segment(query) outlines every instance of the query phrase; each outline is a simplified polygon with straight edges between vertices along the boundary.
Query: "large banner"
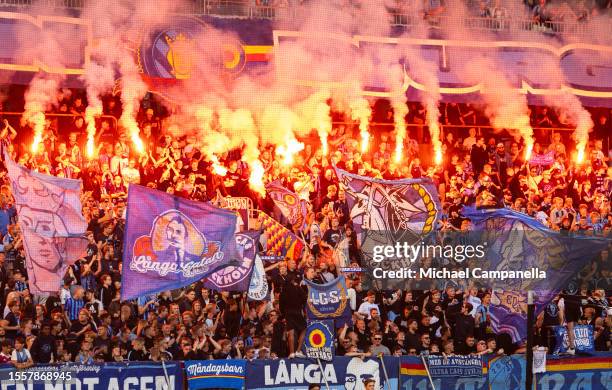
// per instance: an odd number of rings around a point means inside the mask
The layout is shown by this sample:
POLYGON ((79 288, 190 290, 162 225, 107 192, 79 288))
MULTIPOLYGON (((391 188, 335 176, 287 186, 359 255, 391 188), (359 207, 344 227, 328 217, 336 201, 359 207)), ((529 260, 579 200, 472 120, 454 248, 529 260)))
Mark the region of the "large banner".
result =
MULTIPOLYGON (((573 330, 575 339, 575 350, 578 352, 591 352, 595 350, 594 342, 593 325, 575 325, 573 330)), ((554 352, 555 354, 568 352, 569 344, 569 339, 567 329, 565 326, 554 326, 555 342, 555 347, 554 352)))
POLYGON ((320 384, 322 389, 325 388, 325 383, 329 384, 330 390, 365 390, 363 380, 368 379, 374 379, 374 390, 398 389, 399 365, 399 358, 387 356, 382 359, 378 358, 371 358, 363 359, 356 357, 335 357, 333 362, 321 362, 322 370, 316 361, 303 359, 254 360, 247 365, 246 388, 250 389, 306 390, 309 384, 320 384))
POLYGON ((57 293, 62 285, 62 280, 68 267, 85 254, 88 242, 84 235, 87 228, 87 223, 82 215, 80 198, 81 180, 59 178, 35 172, 17 164, 5 153, 4 158, 12 188, 12 192, 15 199, 19 225, 23 235, 23 241, 26 254, 26 265, 29 281, 29 289, 33 294, 50 293, 57 293))
POLYGON ((426 360, 431 376, 435 378, 438 377, 481 377, 483 374, 483 360, 481 356, 474 355, 464 356, 445 356, 429 355, 426 360))
POLYGON ((108 390, 141 389, 170 390, 183 389, 183 372, 179 362, 156 363, 152 362, 145 363, 131 362, 129 363, 111 363, 80 365, 76 364, 48 365, 36 365, 28 369, 18 370, 13 366, 8 364, 0 365, 0 389, 5 390, 18 390, 22 389, 35 390, 67 389, 108 390))
MULTIPOLYGON (((612 389, 612 353, 603 353, 599 352, 589 357, 557 357, 548 355, 545 373, 536 374, 534 378, 534 390, 605 390, 612 389)), ((478 377, 464 377, 460 375, 445 377, 437 377, 432 374, 435 388, 444 390, 448 389, 461 390, 512 390, 525 388, 525 372, 526 362, 524 354, 523 355, 497 356, 484 360, 482 375, 478 377)), ((402 356, 400 362, 400 390, 423 390, 432 389, 421 357, 402 356)))
POLYGON ((306 279, 304 279, 308 288, 307 311, 307 315, 309 319, 334 319, 336 328, 338 328, 351 321, 351 310, 350 310, 348 293, 344 276, 341 276, 325 284, 319 284, 313 283, 306 279))
POLYGON ((228 359, 226 360, 185 361, 185 368, 188 385, 189 390, 195 390, 216 388, 233 389, 244 389, 247 360, 242 360, 228 359))
POLYGON ((489 279, 487 287, 492 288, 490 316, 492 328, 497 333, 509 333, 515 343, 526 338, 527 291, 532 290, 536 292, 536 316, 560 290, 569 288, 570 283, 580 270, 608 245, 608 240, 582 236, 569 236, 550 230, 535 219, 525 214, 508 209, 476 209, 464 207, 462 214, 471 220, 473 225, 472 239, 480 243, 487 243, 486 256, 488 270, 501 271, 513 271, 533 269, 546 272, 546 278, 534 278, 498 280, 489 279))
MULTIPOLYGON (((431 70, 441 86, 440 91, 442 100, 472 102, 477 99, 485 86, 470 78, 475 61, 484 56, 496 63, 517 92, 526 95, 530 104, 543 104, 543 96, 552 96, 565 89, 582 98, 583 104, 599 107, 610 107, 612 103, 612 76, 609 71, 611 64, 608 54, 611 50, 610 45, 594 45, 587 42, 563 42, 562 34, 555 37, 554 42, 548 39, 515 41, 495 36, 492 30, 492 39, 470 41, 420 37, 416 38, 389 36, 357 35, 344 40, 345 52, 357 57, 363 56, 362 50, 373 51, 379 44, 382 51, 402 45, 432 61, 431 70), (541 63, 555 64, 563 75, 541 71, 541 63)), ((234 78, 240 75, 276 71, 272 64, 282 64, 292 69, 300 69, 301 63, 297 63, 292 48, 297 44, 305 47, 320 48, 324 53, 327 44, 333 42, 331 48, 342 44, 331 33, 323 40, 318 36, 297 31, 288 25, 286 30, 274 30, 274 21, 268 19, 193 17, 174 15, 171 22, 142 33, 142 42, 137 45, 135 57, 143 78, 153 90, 175 101, 184 100, 183 90, 176 87, 178 83, 205 81, 211 74, 200 74, 197 56, 218 60, 205 70, 218 69, 221 79, 234 78), (205 38, 212 27, 225 36, 222 43, 213 45, 205 38)), ((13 76, 12 82, 28 83, 36 72, 41 71, 68 75, 67 82, 74 87, 82 87, 82 81, 70 75, 83 74, 91 56, 91 39, 101 33, 92 30, 91 23, 79 18, 49 15, 30 15, 14 12, 4 12, 0 19, 0 31, 7 37, 23 36, 24 42, 42 42, 46 39, 70 43, 61 47, 62 66, 58 67, 45 62, 45 58, 24 55, 18 48, 20 40, 10 39, 0 49, 0 69, 13 76)), ((411 65, 412 57, 399 59, 403 66, 403 79, 388 81, 388 66, 373 67, 366 79, 373 81, 365 85, 361 93, 375 97, 391 97, 391 85, 401 84, 402 91, 413 101, 420 100, 426 85, 417 73, 420 67, 411 65)), ((342 80, 322 78, 326 72, 310 72, 307 77, 302 73, 294 73, 293 83, 317 88, 336 84, 342 80)), ((273 10, 278 14, 281 10, 290 12, 289 7, 273 10)), ((404 33, 403 29, 393 29, 398 34, 404 33)))
POLYGON ((236 226, 236 216, 233 212, 215 207, 206 203, 191 201, 137 185, 130 185, 129 190, 125 234, 121 296, 122 300, 132 299, 140 296, 183 287, 202 279, 228 263, 235 254, 234 233, 236 226))
POLYGON ((537 390, 572 390, 576 389, 585 390, 608 390, 612 389, 612 353, 608 352, 604 353, 601 352, 589 357, 562 357, 548 356, 546 367, 546 373, 536 374, 534 381, 537 390))
MULTIPOLYGON (((606 352, 600 352, 589 357, 558 357, 547 355, 546 372, 536 374, 533 382, 535 390, 605 390, 612 389, 612 353, 606 352)), ((490 390, 504 390, 525 388, 525 355, 514 355, 495 358, 490 361, 488 375, 490 390)))
MULTIPOLYGON (((479 367, 481 374, 478 376, 462 376, 458 371, 456 375, 448 375, 444 372, 440 372, 441 365, 434 364, 434 368, 439 375, 435 375, 431 372, 433 382, 436 389, 477 390, 488 390, 488 384, 486 375, 487 371, 486 365, 479 367)), ((400 389, 405 390, 426 390, 431 389, 430 381, 422 358, 414 356, 402 356, 400 359, 400 389)), ((434 358, 442 359, 441 355, 434 358)), ((476 369, 475 364, 472 368, 476 369)), ((509 390, 516 388, 507 388, 509 390)), ((478 359, 482 363, 482 360, 478 359)))
POLYGON ((234 237, 237 253, 237 258, 238 264, 234 265, 229 265, 211 274, 204 280, 203 284, 207 288, 218 291, 248 291, 249 285, 254 267, 259 237, 259 233, 253 232, 245 232, 243 233, 236 233, 234 237))

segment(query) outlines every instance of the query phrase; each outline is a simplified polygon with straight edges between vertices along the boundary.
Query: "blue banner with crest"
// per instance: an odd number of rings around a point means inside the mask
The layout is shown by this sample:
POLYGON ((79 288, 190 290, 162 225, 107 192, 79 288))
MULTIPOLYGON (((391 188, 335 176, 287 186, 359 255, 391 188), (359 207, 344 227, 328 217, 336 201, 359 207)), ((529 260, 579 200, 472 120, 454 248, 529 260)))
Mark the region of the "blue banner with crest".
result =
POLYGON ((308 287, 307 314, 309 319, 335 319, 335 327, 341 327, 346 323, 350 323, 352 314, 349 303, 348 292, 344 276, 339 277, 325 284, 317 284, 305 279, 306 284, 308 287))

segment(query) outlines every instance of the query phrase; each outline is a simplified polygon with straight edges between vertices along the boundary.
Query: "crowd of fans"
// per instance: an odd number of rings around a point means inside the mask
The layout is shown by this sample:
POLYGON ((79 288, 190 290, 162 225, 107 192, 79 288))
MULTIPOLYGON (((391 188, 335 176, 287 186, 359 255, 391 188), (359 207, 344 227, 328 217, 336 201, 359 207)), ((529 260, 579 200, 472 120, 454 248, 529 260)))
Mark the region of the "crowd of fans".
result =
MULTIPOLYGON (((29 292, 22 236, 17 222, 9 183, 3 168, 0 192, 0 307, 4 308, 0 322, 0 362, 13 362, 18 368, 37 363, 73 361, 83 363, 113 361, 291 357, 300 355, 299 347, 306 327, 304 278, 320 283, 334 279, 340 271, 332 250, 343 241, 348 245, 349 263, 359 267, 363 257, 350 220, 345 195, 334 174, 332 163, 353 173, 387 179, 430 176, 438 187, 443 208, 439 231, 468 229, 469 221, 461 216, 461 206, 506 207, 531 215, 554 230, 602 234, 612 229, 612 169, 608 165, 609 110, 594 113, 595 127, 582 165, 575 164, 570 131, 537 130, 533 154, 553 153, 553 163, 533 166, 525 162, 523 142, 506 131, 495 132, 483 128, 488 121, 474 105, 443 104, 441 124, 454 125, 443 132, 443 162, 439 167, 428 162, 432 152, 423 107, 411 102, 402 162, 394 163, 395 138, 392 130, 393 112, 381 101, 373 105, 373 121, 383 125, 373 128, 369 152, 360 153, 358 129, 351 125, 335 125, 329 136, 329 156, 322 155, 318 138, 305 140, 306 146, 290 166, 283 165, 270 146, 262 145, 260 158, 266 173, 265 182, 277 180, 310 203, 306 227, 286 226, 306 239, 307 247, 301 260, 283 259, 266 265, 266 274, 273 291, 270 301, 248 302, 244 292, 215 292, 198 283, 189 287, 124 302, 120 300, 122 253, 127 187, 134 182, 190 199, 212 201, 221 196, 249 196, 257 207, 285 223, 272 201, 248 189, 249 167, 240 159, 240 149, 217 156, 228 172, 220 176, 198 148, 196 136, 176 137, 166 131, 168 119, 159 105, 146 99, 138 118, 146 153, 137 155, 126 132, 107 117, 97 120, 96 155, 90 160, 86 155, 85 100, 61 90, 52 112, 73 113, 76 117, 48 117, 43 139, 37 152, 31 153, 32 132, 27 121, 14 116, 3 119, 0 137, 10 141, 9 155, 24 166, 56 176, 78 178, 83 180, 82 203, 88 226, 88 255, 69 268, 57 293, 46 297, 34 296, 29 292)), ((493 334, 490 318, 491 293, 472 286, 450 286, 441 290, 364 291, 359 278, 349 277, 347 281, 354 324, 338 329, 336 355, 357 356, 384 354, 502 354, 520 351, 505 334, 493 334)), ((536 328, 539 344, 551 346, 550 327, 560 324, 593 324, 596 350, 610 350, 612 317, 608 311, 612 273, 609 249, 588 269, 582 271, 585 282, 574 295, 585 299, 569 302, 562 294, 540 314, 536 328)), ((570 127, 562 116, 540 106, 533 109, 532 122, 535 127, 570 127)), ((122 107, 112 98, 105 103, 105 114, 119 119, 122 107)), ((341 113, 331 113, 336 121, 343 119, 341 113)))

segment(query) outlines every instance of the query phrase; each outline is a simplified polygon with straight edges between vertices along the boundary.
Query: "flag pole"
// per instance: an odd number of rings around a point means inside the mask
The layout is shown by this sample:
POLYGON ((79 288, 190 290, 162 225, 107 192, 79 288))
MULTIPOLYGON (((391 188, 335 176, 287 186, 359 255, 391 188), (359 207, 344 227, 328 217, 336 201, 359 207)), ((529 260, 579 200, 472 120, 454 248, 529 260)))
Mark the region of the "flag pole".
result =
POLYGON ((321 374, 321 378, 322 378, 326 386, 326 389, 329 390, 330 390, 330 387, 326 377, 325 377, 323 368, 321 363, 320 358, 317 358, 317 360, 320 370, 321 374))
POLYGON ((421 359, 423 363, 428 377, 432 388, 432 390, 436 390, 434 383, 429 370, 427 363, 426 363, 424 355, 421 354, 421 359))
POLYGON ((527 390, 531 390, 533 386, 533 339, 535 314, 534 293, 533 289, 528 291, 527 318, 527 334, 526 357, 526 365, 525 388, 527 390))
POLYGON ((169 376, 166 368, 164 359, 161 359, 162 366, 164 373, 165 378, 168 388, 169 389, 173 387, 173 385, 171 384, 169 376))
POLYGON ((386 366, 384 362, 383 355, 381 352, 378 356, 380 360, 385 378, 388 390, 392 390, 391 387, 388 374, 387 371, 386 366))

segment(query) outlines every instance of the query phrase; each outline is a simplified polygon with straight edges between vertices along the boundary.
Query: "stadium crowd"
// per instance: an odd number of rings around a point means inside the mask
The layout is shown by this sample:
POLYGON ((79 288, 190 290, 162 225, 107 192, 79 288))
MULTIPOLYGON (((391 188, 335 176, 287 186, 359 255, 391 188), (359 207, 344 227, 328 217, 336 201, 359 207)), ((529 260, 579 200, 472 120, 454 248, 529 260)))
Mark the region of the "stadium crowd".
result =
MULTIPOLYGON (((610 134, 609 112, 594 114, 595 125, 583 164, 573 162, 573 145, 568 132, 537 131, 533 154, 553 153, 554 159, 546 165, 526 164, 522 142, 505 131, 486 130, 487 120, 475 105, 443 104, 441 122, 453 126, 443 133, 443 162, 440 167, 428 162, 432 153, 423 107, 411 102, 402 162, 394 163, 394 137, 391 125, 373 130, 369 152, 360 153, 358 130, 350 125, 335 125, 329 136, 329 156, 323 156, 318 138, 305 140, 306 146, 291 166, 283 166, 272 147, 262 146, 260 158, 266 172, 266 183, 276 179, 310 203, 306 228, 287 226, 304 236, 308 245, 301 260, 284 259, 267 264, 266 274, 273 291, 270 301, 248 302, 245 292, 215 292, 197 283, 187 288, 123 302, 119 299, 127 187, 134 182, 187 198, 211 202, 221 196, 249 196, 258 208, 286 223, 272 201, 248 189, 249 168, 240 158, 240 149, 217 156, 228 172, 220 176, 198 148, 195 137, 176 137, 167 131, 167 113, 153 101, 145 101, 138 118, 146 153, 136 154, 127 133, 106 118, 98 119, 96 136, 97 156, 90 160, 85 156, 86 127, 83 116, 87 103, 78 95, 60 91, 53 112, 76 114, 74 118, 48 116, 42 143, 35 153, 30 152, 32 132, 27 122, 16 117, 3 119, 0 137, 11 142, 7 150, 18 163, 47 174, 83 179, 82 212, 88 222, 88 255, 70 267, 56 295, 41 297, 30 294, 23 246, 5 168, 0 189, 0 306, 3 310, 0 323, 0 362, 12 362, 19 368, 35 363, 205 359, 234 357, 249 359, 300 356, 299 345, 304 337, 306 292, 302 278, 319 283, 334 279, 340 270, 332 250, 344 240, 348 247, 350 265, 359 266, 363 257, 349 217, 345 194, 337 181, 331 163, 357 174, 388 179, 430 176, 438 186, 444 211, 438 231, 469 229, 469 221, 461 216, 461 206, 506 207, 529 214, 554 230, 602 234, 612 229, 612 172, 607 154, 610 134)), ((489 316, 491 292, 471 286, 450 286, 442 290, 373 292, 364 290, 358 277, 347 278, 354 325, 338 329, 336 355, 358 356, 382 354, 500 354, 521 351, 522 346, 513 345, 507 334, 493 334, 489 316)), ((572 323, 593 324, 596 350, 611 350, 612 316, 609 312, 612 280, 609 249, 591 268, 581 271, 584 282, 574 294, 585 298, 577 303, 558 297, 539 315, 536 327, 538 344, 551 346, 550 326, 572 323)), ((565 118, 542 106, 533 109, 533 127, 570 127, 565 118)), ((393 123, 393 113, 382 101, 375 104, 372 122, 393 123)), ((112 98, 106 100, 104 114, 120 118, 121 106, 112 98)), ((343 120, 341 114, 333 113, 334 120, 343 120)))

